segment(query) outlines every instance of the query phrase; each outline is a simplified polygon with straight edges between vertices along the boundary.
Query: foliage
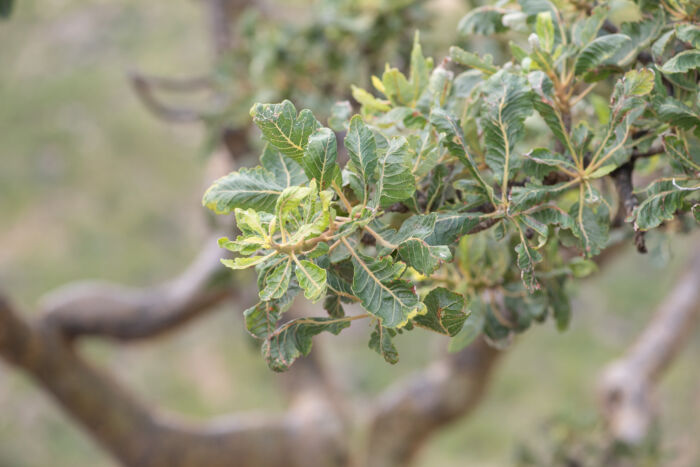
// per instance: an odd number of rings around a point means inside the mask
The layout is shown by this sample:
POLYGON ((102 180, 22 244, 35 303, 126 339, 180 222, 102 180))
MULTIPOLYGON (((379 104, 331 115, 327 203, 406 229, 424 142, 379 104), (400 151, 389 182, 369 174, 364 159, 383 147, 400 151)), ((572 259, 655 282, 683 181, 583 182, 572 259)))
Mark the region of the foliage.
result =
POLYGON ((274 104, 255 104, 250 112, 266 143, 259 168, 236 171, 215 182, 205 195, 204 204, 220 214, 234 213, 240 236, 221 239, 220 245, 238 255, 223 264, 234 269, 256 268, 261 302, 245 312, 250 332, 263 340, 263 353, 271 368, 280 371, 311 350, 311 336, 327 330, 335 335, 355 320, 369 319, 373 326, 369 345, 392 364, 399 359, 392 340, 399 334, 420 327, 451 336, 450 350, 459 350, 481 334, 496 345, 505 345, 513 335, 551 316, 562 330, 571 319, 567 283, 596 269, 591 260, 611 245, 610 231, 624 221, 637 232, 662 227, 685 213, 700 213, 700 104, 698 92, 698 7, 691 1, 658 4, 640 0, 635 6, 640 21, 616 26, 609 21, 610 6, 604 2, 593 8, 580 1, 555 7, 551 2, 522 1, 473 10, 460 24, 461 34, 509 34, 512 59, 497 65, 492 58, 455 47, 440 65, 424 56, 416 33, 407 75, 388 65, 380 77, 372 77, 374 92, 355 87, 352 94, 361 105, 358 114, 350 118, 349 103, 336 104, 328 129, 308 109, 298 111, 290 101, 274 104), (329 318, 305 317, 279 324, 295 295, 303 293, 307 300, 324 302, 329 318), (640 190, 632 211, 624 213, 628 194, 610 189, 620 180, 623 165, 643 174, 649 187, 640 190), (346 316, 342 304, 359 303, 366 313, 346 316))

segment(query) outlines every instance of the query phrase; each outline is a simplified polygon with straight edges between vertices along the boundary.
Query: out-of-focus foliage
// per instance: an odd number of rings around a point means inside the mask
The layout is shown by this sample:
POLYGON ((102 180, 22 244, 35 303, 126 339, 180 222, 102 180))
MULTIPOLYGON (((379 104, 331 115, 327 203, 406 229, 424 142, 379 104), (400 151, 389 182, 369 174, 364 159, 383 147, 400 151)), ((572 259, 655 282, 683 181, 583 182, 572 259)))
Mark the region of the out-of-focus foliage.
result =
POLYGON ((272 369, 285 370, 299 355, 310 352, 311 336, 326 329, 336 335, 354 319, 369 318, 376 326, 369 345, 392 363, 398 359, 391 338, 419 326, 455 337, 451 349, 460 349, 482 332, 495 345, 505 345, 512 335, 552 315, 561 330, 569 323, 568 278, 586 276, 596 268, 590 260, 610 246, 610 231, 625 219, 638 234, 674 220, 678 213, 696 213, 700 195, 700 114, 698 109, 697 12, 690 3, 663 4, 635 3, 638 21, 615 27, 608 19, 612 12, 607 2, 594 7, 575 2, 557 7, 546 1, 523 1, 473 10, 460 24, 461 34, 511 33, 511 59, 502 64, 457 47, 450 48, 450 58, 437 65, 424 56, 416 34, 407 75, 390 66, 372 81, 375 93, 355 87, 352 94, 361 105, 360 114, 349 118, 348 103, 334 106, 333 127, 346 131, 344 146, 350 160, 339 165, 337 137, 306 109, 299 112, 291 102, 253 105, 250 113, 267 143, 259 167, 231 173, 214 184, 204 196, 204 204, 220 214, 234 213, 242 235, 219 244, 241 256, 224 262, 233 269, 257 268, 261 302, 246 312, 248 325, 263 342, 264 355, 272 369), (300 318, 278 327, 277 322, 295 295, 301 292, 313 302, 324 298, 329 318, 300 318), (617 205, 630 205, 629 194, 614 195, 613 182, 632 169, 645 175, 649 187, 639 191, 640 203, 618 213, 617 205), (543 122, 537 132, 551 132, 541 146, 531 144, 529 122, 543 122), (366 315, 345 316, 341 303, 360 302, 366 315))
POLYGON ((233 26, 236 36, 235 46, 220 58, 213 72, 214 84, 217 91, 217 101, 206 117, 211 141, 217 141, 223 126, 246 126, 249 122, 246 110, 256 102, 273 102, 289 99, 301 106, 317 109, 325 119, 334 101, 349 96, 350 85, 367 85, 372 72, 383 67, 386 62, 405 63, 410 52, 413 31, 429 24, 431 15, 424 6, 425 0, 334 0, 299 4, 271 3, 261 10, 254 2, 236 18, 233 26), (281 10, 273 13, 265 10, 277 7, 281 10), (291 22, 284 12, 297 19, 291 22))

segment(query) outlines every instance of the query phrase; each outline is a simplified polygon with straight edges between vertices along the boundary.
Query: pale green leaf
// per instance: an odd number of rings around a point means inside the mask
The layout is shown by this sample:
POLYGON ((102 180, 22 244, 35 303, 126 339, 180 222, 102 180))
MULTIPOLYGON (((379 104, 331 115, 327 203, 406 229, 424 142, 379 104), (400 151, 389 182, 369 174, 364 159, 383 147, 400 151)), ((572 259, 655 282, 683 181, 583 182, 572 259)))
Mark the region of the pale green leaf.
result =
POLYGON ((297 115, 296 109, 290 101, 286 100, 279 104, 256 104, 252 107, 250 112, 254 122, 261 130, 265 139, 278 150, 298 163, 302 163, 305 148, 309 137, 320 125, 309 109, 304 109, 297 115))

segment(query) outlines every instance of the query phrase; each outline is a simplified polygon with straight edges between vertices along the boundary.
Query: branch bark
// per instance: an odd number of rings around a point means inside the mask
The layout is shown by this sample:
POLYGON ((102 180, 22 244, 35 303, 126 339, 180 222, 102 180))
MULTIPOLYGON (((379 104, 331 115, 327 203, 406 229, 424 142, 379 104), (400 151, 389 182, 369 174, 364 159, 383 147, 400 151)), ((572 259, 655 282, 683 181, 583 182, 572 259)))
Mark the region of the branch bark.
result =
POLYGON ((139 467, 191 467, 205 465, 211 467, 236 465, 253 467, 286 465, 294 467, 308 466, 308 459, 318 459, 319 465, 345 465, 347 458, 344 441, 345 435, 332 401, 328 399, 323 391, 310 388, 298 393, 290 410, 280 416, 243 415, 221 419, 207 424, 195 425, 154 413, 111 378, 82 359, 58 330, 45 321, 27 323, 4 297, 0 297, 0 356, 27 372, 107 450, 125 465, 139 467))
POLYGON ((606 419, 609 432, 616 439, 629 443, 639 443, 645 438, 654 416, 653 390, 655 385, 688 339, 690 333, 700 314, 700 251, 696 251, 688 267, 671 292, 661 304, 651 321, 625 356, 607 366, 600 379, 599 394, 603 415, 606 419))
POLYGON ((165 283, 154 287, 141 289, 100 282, 87 282, 70 284, 50 293, 42 300, 43 319, 49 327, 56 329, 65 337, 74 338, 86 335, 100 336, 120 340, 133 340, 153 337, 182 325, 225 300, 241 294, 232 289, 228 270, 221 266, 220 259, 223 254, 215 239, 221 235, 215 235, 208 239, 202 251, 192 264, 180 275, 165 283))
POLYGON ((373 467, 395 467, 409 465, 418 451, 432 434, 446 425, 471 412, 480 402, 487 386, 496 363, 501 352, 486 344, 482 337, 462 351, 448 356, 441 361, 435 363, 406 381, 399 382, 380 397, 373 412, 370 428, 368 454, 366 465, 373 467))

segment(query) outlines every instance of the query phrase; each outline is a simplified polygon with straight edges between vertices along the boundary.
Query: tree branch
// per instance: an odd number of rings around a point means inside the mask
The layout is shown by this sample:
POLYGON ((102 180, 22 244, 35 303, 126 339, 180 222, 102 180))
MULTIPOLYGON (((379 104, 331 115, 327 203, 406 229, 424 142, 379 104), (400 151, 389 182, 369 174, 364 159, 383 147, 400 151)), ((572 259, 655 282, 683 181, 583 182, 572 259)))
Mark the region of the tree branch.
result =
POLYGON ((43 320, 52 328, 57 330, 65 337, 72 338, 88 335, 96 335, 121 340, 128 340, 148 338, 176 328, 234 295, 228 270, 221 265, 220 259, 224 254, 217 244, 216 235, 208 239, 202 251, 196 259, 182 274, 163 284, 154 287, 141 289, 100 282, 85 282, 66 285, 47 295, 42 301, 43 320))
POLYGON ((687 270, 682 276, 672 291, 660 305, 654 317, 624 357, 608 365, 601 375, 599 393, 603 414, 607 421, 608 428, 613 438, 630 443, 639 443, 644 439, 653 418, 653 407, 652 394, 654 385, 686 342, 700 311, 700 251, 697 251, 692 259, 687 270))
POLYGON ((279 416, 243 415, 195 425, 153 413, 142 403, 127 392, 115 381, 82 359, 56 329, 45 321, 32 324, 25 322, 4 297, 0 296, 0 356, 29 373, 73 417, 106 449, 125 465, 141 467, 247 466, 253 467, 282 465, 296 467, 308 466, 308 459, 318 459, 319 465, 344 465, 347 459, 343 427, 332 404, 322 391, 307 390, 297 396, 291 410, 279 416))
POLYGON ((477 406, 483 395, 500 352, 487 344, 481 337, 463 351, 448 356, 407 380, 397 383, 380 397, 373 412, 369 435, 369 446, 366 465, 373 467, 391 467, 408 465, 415 456, 418 450, 435 431, 467 414, 477 406))

